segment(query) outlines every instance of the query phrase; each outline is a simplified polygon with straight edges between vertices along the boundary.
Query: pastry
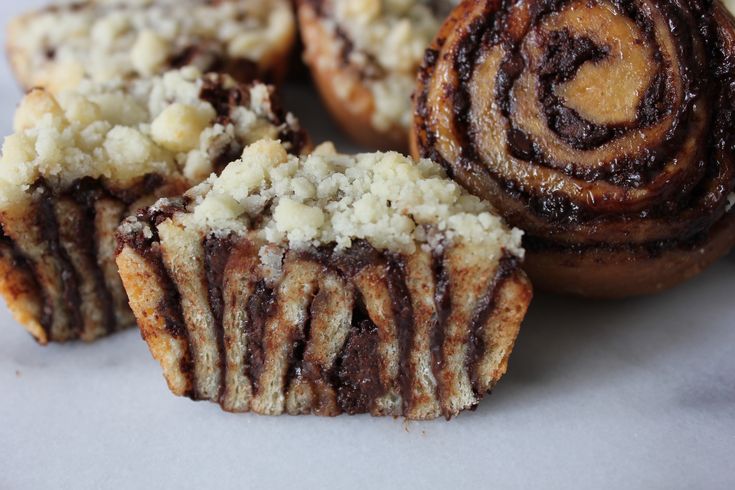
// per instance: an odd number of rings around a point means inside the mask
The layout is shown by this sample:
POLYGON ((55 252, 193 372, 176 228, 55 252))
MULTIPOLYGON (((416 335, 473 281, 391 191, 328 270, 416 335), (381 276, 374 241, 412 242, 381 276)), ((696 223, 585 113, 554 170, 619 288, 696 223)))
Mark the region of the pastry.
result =
POLYGON ((218 402, 225 410, 275 415, 284 413, 328 415, 367 413, 421 419, 452 416, 476 405, 505 372, 509 355, 531 296, 530 286, 519 266, 523 254, 519 230, 509 230, 487 205, 444 176, 441 168, 427 160, 417 163, 396 153, 349 156, 336 154, 331 144, 321 146, 309 157, 293 158, 277 142, 262 140, 245 149, 241 160, 230 163, 219 178, 212 178, 178 198, 162 200, 125 221, 118 230, 118 266, 138 323, 154 357, 161 363, 166 380, 174 394, 218 402))
POLYGON ((348 135, 358 143, 369 148, 407 150, 408 134, 411 124, 411 94, 414 88, 416 76, 425 49, 433 38, 453 1, 401 0, 301 0, 298 4, 298 18, 305 49, 304 57, 323 99, 333 116, 348 135))
POLYGON ((158 196, 177 195, 205 179, 243 151, 244 146, 260 138, 281 138, 292 152, 299 153, 305 145, 305 137, 292 115, 281 112, 269 86, 256 83, 241 86, 225 75, 201 75, 194 67, 190 67, 158 77, 129 83, 83 84, 76 91, 63 93, 56 97, 39 88, 26 95, 15 116, 16 133, 6 139, 2 151, 0 186, 0 290, 16 319, 41 343, 79 339, 90 341, 134 323, 114 261, 115 229, 130 212, 152 203, 158 196))
POLYGON ((290 0, 88 0, 53 5, 18 17, 11 22, 7 31, 8 54, 16 77, 24 88, 43 87, 55 92, 73 88, 84 78, 102 82, 123 78, 147 77, 192 64, 204 72, 211 71, 226 72, 245 83, 256 78, 279 81, 283 77, 291 50, 295 41, 295 21, 290 0))
POLYGON ((692 277, 732 249, 735 242, 735 219, 730 202, 735 182, 735 22, 719 1, 701 2, 570 0, 509 2, 465 1, 454 11, 427 52, 416 92, 414 153, 441 163, 451 176, 476 195, 489 200, 510 223, 526 231, 527 269, 536 286, 552 291, 598 297, 618 297, 658 292, 692 277))

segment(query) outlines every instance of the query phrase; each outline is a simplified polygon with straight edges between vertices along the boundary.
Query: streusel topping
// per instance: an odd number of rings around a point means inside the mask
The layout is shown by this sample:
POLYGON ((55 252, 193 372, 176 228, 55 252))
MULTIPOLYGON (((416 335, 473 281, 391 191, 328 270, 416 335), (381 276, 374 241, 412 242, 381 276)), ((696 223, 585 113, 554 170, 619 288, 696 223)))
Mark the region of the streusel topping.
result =
MULTIPOLYGON (((379 130, 389 130, 392 126, 411 127, 411 94, 413 90, 417 71, 423 58, 425 50, 438 31, 450 6, 458 2, 450 0, 330 0, 325 3, 334 19, 332 23, 325 19, 328 27, 336 33, 337 29, 342 29, 350 39, 349 62, 365 71, 368 76, 365 81, 374 95, 376 108, 372 123, 379 130)), ((342 92, 349 93, 349 87, 342 86, 342 92)))
MULTIPOLYGON (((265 241, 278 244, 287 243, 295 249, 336 243, 337 249, 348 248, 355 239, 366 239, 376 248, 410 254, 424 244, 434 249, 457 238, 494 247, 497 252, 505 250, 522 257, 521 231, 508 229, 487 203, 471 195, 447 177, 440 166, 428 160, 414 161, 395 152, 364 154, 353 156, 337 154, 331 144, 322 145, 310 155, 299 158, 288 155, 282 145, 274 141, 262 140, 245 149, 240 160, 230 163, 219 177, 214 176, 186 193, 191 201, 187 213, 176 214, 176 220, 186 226, 203 232, 240 233, 257 230, 265 241)), ((165 199, 158 206, 166 205, 165 199)))
POLYGON ((189 67, 157 77, 126 82, 116 81, 105 84, 83 83, 75 91, 65 92, 56 97, 41 89, 32 91, 22 101, 15 118, 15 133, 5 139, 0 166, 0 207, 21 197, 41 177, 53 188, 66 188, 82 177, 102 178, 114 187, 122 187, 147 174, 179 175, 192 184, 199 183, 213 172, 216 158, 232 147, 241 148, 263 137, 276 138, 287 124, 297 129, 296 121, 289 115, 286 122, 278 123, 270 105, 271 88, 262 84, 248 85, 249 97, 228 110, 226 117, 222 117, 214 103, 202 95, 207 83, 225 91, 238 85, 230 77, 218 75, 202 75, 196 68, 189 67))
POLYGON ((223 0, 215 2, 199 0, 93 0, 69 5, 57 5, 21 18, 19 28, 12 30, 11 44, 27 58, 28 72, 53 81, 63 89, 73 88, 85 77, 100 82, 158 74, 180 63, 193 64, 203 70, 208 69, 212 59, 246 59, 257 64, 267 61, 277 51, 282 51, 284 42, 292 37, 295 22, 289 0, 223 0))

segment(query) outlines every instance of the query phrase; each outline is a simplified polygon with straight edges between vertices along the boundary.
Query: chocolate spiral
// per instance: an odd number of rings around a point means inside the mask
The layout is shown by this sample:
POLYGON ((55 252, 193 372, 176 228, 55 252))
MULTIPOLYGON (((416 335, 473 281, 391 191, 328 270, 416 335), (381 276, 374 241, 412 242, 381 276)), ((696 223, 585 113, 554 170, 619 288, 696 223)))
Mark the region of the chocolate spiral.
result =
MULTIPOLYGON (((619 260, 623 251, 627 261, 642 249, 660 252, 699 247, 711 234, 733 220, 727 202, 735 184, 735 24, 719 1, 603 0, 555 0, 489 1, 464 1, 452 14, 426 55, 417 90, 414 143, 416 152, 443 164, 453 177, 473 192, 491 201, 513 225, 524 228, 531 253, 550 250, 579 253, 602 250, 619 260)), ((730 231, 727 245, 718 246, 717 257, 725 253, 735 241, 730 231)))

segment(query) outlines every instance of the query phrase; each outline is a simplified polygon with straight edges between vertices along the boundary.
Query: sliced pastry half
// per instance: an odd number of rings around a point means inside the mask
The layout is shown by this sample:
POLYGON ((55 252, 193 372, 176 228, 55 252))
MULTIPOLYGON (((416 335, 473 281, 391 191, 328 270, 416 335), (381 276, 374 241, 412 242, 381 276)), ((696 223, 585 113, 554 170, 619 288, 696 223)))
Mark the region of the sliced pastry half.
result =
POLYGON ((114 260, 115 230, 125 216, 165 195, 177 195, 218 171, 247 145, 263 137, 285 140, 288 150, 298 154, 306 145, 306 139, 294 117, 282 111, 270 87, 262 84, 241 85, 225 75, 203 75, 191 67, 149 79, 105 84, 84 84, 76 90, 55 96, 39 88, 27 94, 15 116, 16 133, 6 138, 3 148, 0 177, 0 290, 17 320, 41 343, 81 339, 89 341, 134 323, 114 260))
POLYGON ((125 221, 118 230, 117 262, 139 326, 173 393, 218 402, 226 411, 326 415, 365 413, 423 419, 454 415, 477 404, 506 371, 508 359, 531 297, 531 287, 522 269, 521 232, 507 228, 488 205, 447 178, 439 166, 425 159, 417 162, 396 153, 340 155, 328 143, 302 159, 290 156, 278 142, 263 140, 248 147, 240 159, 228 165, 223 173, 188 191, 182 198, 164 199, 125 221))

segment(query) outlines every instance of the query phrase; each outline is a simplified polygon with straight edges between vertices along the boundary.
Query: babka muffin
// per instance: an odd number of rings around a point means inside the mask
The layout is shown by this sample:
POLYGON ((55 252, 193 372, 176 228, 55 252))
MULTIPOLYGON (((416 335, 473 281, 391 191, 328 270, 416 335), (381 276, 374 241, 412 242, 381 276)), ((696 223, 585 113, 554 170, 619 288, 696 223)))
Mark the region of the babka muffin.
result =
POLYGON ((411 117, 411 97, 415 84, 416 75, 426 48, 433 38, 455 1, 447 0, 299 0, 298 5, 299 24, 305 48, 304 58, 311 71, 318 88, 330 111, 343 129, 357 142, 369 148, 407 150, 411 117))
POLYGON ((498 2, 465 0, 450 16, 426 55, 416 94, 415 154, 438 161, 465 188, 490 201, 511 224, 525 230, 526 269, 537 287, 559 292, 598 297, 617 297, 660 292, 697 274, 735 247, 735 216, 729 203, 735 186, 735 22, 720 1, 627 1, 586 0, 498 2))
POLYGON ((160 77, 128 83, 113 82, 103 85, 83 83, 75 92, 65 92, 56 97, 41 89, 32 90, 23 100, 15 116, 15 133, 4 140, 0 177, 0 290, 14 315, 40 343, 81 339, 89 341, 134 323, 114 262, 115 230, 125 216, 161 196, 178 195, 242 153, 243 147, 263 137, 282 139, 288 151, 299 153, 307 142, 294 117, 281 111, 270 87, 257 83, 241 86, 225 75, 202 75, 192 66, 160 77))
POLYGON ((415 162, 396 153, 339 156, 328 143, 302 159, 290 156, 278 142, 263 140, 245 149, 241 159, 228 165, 219 178, 213 177, 179 198, 165 199, 127 219, 118 230, 118 266, 142 333, 174 394, 218 402, 226 411, 331 415, 365 413, 423 419, 454 415, 477 404, 502 376, 531 296, 530 284, 519 267, 523 254, 520 231, 508 229, 486 203, 466 193, 429 160, 415 162))
POLYGON ((7 31, 8 54, 15 73, 23 88, 44 87, 54 92, 74 88, 84 77, 96 82, 104 82, 122 78, 147 77, 192 64, 204 72, 213 71, 226 72, 243 82, 259 79, 278 81, 283 77, 296 36, 295 21, 290 0, 88 0, 69 3, 59 3, 19 17, 11 22, 7 31))

